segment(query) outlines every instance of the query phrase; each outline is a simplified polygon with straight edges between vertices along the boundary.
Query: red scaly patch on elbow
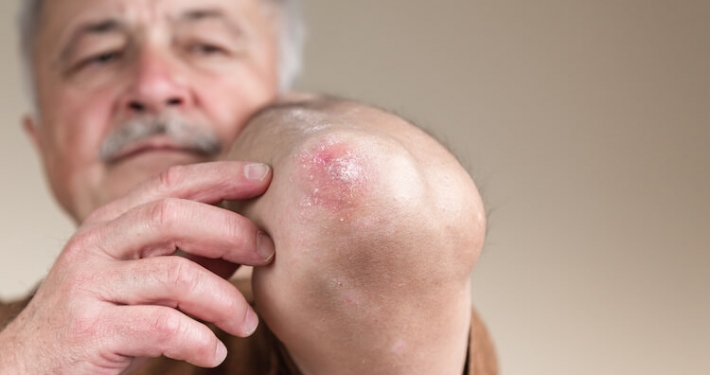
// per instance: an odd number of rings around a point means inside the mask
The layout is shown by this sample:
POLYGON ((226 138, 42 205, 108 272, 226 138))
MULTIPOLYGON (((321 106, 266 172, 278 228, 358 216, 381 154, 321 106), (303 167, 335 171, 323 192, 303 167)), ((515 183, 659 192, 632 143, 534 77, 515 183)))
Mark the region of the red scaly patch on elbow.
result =
POLYGON ((347 142, 340 140, 328 135, 298 155, 299 168, 296 168, 296 173, 291 180, 297 184, 304 194, 299 204, 303 210, 319 207, 340 215, 340 220, 344 221, 348 210, 356 206, 367 188, 368 176, 366 171, 372 169, 367 167, 370 163, 366 155, 360 150, 354 150, 353 146, 347 142))

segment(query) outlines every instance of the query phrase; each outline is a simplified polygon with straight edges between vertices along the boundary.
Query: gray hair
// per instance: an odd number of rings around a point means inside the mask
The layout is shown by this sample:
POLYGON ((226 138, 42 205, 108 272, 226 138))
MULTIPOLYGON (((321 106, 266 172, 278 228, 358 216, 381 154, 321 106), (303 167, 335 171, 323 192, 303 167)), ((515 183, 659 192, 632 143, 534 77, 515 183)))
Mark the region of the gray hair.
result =
MULTIPOLYGON (((301 72, 303 59, 303 47, 305 40, 305 24, 303 16, 301 0, 263 0, 273 4, 278 11, 276 24, 279 48, 278 50, 279 56, 278 68, 279 80, 279 88, 282 93, 291 89, 301 72)), ((35 106, 37 100, 32 70, 34 59, 34 44, 39 31, 41 8, 46 0, 23 0, 19 17, 20 39, 22 56, 24 60, 23 67, 27 89, 35 106)))

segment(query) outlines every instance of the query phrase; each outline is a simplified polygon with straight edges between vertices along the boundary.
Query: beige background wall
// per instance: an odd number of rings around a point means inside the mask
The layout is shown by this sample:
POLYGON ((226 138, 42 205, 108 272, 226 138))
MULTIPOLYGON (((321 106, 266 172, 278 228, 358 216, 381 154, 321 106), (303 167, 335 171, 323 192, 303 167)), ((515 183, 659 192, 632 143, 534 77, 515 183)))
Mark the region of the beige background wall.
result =
MULTIPOLYGON (((505 374, 549 375, 554 374, 710 374, 710 96, 710 4, 707 0, 491 1, 465 0, 396 0, 310 1, 306 2, 311 36, 307 51, 307 70, 301 86, 362 99, 397 111, 434 131, 460 155, 481 186, 491 215, 487 246, 474 275, 474 300, 493 332, 505 374)), ((13 297, 28 289, 45 273, 73 227, 54 206, 46 190, 30 143, 22 136, 18 120, 26 105, 22 95, 13 19, 19 0, 0 2, 0 48, 5 51, 0 63, 0 172, 2 179, 0 226, 0 297, 13 297)))

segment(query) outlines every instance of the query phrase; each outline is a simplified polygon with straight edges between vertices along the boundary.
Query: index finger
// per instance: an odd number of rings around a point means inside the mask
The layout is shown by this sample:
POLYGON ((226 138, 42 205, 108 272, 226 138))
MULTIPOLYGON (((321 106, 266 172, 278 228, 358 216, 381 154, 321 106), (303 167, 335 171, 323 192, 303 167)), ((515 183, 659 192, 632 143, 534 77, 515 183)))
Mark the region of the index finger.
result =
POLYGON ((112 220, 122 215, 132 208, 163 198, 174 198, 190 200, 210 204, 215 204, 225 200, 240 200, 253 198, 264 193, 268 187, 271 179, 271 169, 267 164, 233 161, 220 161, 180 166, 174 166, 163 172, 159 176, 144 183, 132 190, 126 195, 102 207, 94 212, 86 219, 84 223, 101 222, 112 220))

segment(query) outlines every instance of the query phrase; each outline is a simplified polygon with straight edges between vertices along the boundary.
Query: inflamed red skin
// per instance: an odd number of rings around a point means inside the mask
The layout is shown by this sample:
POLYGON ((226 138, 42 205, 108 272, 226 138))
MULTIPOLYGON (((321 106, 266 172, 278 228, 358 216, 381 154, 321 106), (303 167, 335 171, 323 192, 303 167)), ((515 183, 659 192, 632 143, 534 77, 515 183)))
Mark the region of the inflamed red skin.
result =
POLYGON ((251 122, 233 148, 229 158, 265 162, 273 166, 273 181, 264 196, 245 205, 232 204, 227 206, 247 216, 272 237, 277 254, 271 266, 254 270, 253 285, 258 310, 264 321, 284 343, 305 375, 334 374, 461 374, 464 366, 471 313, 469 276, 482 246, 485 229, 483 208, 474 184, 466 173, 446 150, 422 131, 391 114, 355 103, 330 99, 313 99, 305 102, 278 105, 264 111, 251 122))
POLYGON ((305 190, 300 203, 304 213, 313 207, 320 207, 334 214, 345 214, 352 209, 355 204, 360 202, 363 195, 367 194, 371 186, 368 182, 373 179, 366 173, 371 171, 372 158, 368 155, 357 151, 345 140, 339 139, 333 135, 326 135, 315 144, 309 145, 296 156, 297 167, 293 169, 289 181, 305 190))

